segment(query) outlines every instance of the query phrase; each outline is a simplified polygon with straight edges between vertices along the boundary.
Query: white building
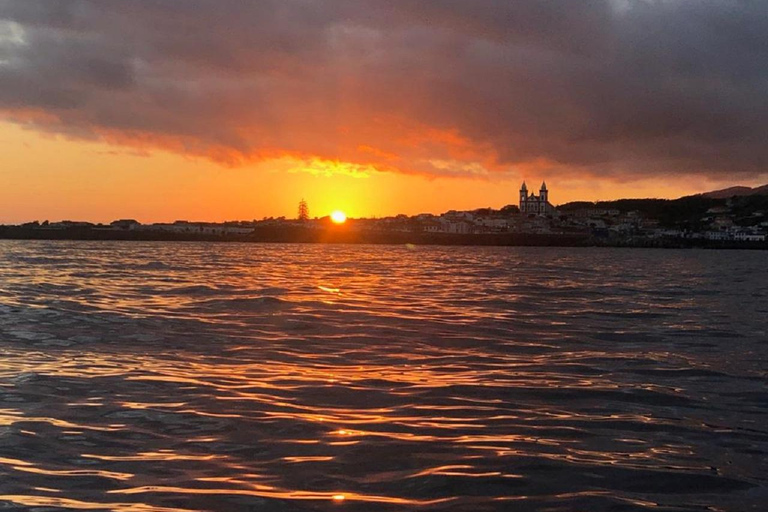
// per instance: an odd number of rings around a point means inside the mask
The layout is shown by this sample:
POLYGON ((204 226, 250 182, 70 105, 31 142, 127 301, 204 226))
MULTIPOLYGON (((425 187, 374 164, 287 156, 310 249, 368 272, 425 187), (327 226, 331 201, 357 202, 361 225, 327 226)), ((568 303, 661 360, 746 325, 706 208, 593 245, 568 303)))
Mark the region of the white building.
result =
POLYGON ((728 232, 722 231, 710 231, 706 232, 706 239, 711 240, 722 241, 729 240, 730 236, 728 232))
POLYGON ((762 234, 752 233, 742 231, 738 231, 733 234, 733 239, 737 241, 758 242, 763 242, 766 240, 766 236, 762 234))
POLYGON ((529 196, 526 183, 523 182, 520 192, 520 211, 524 214, 547 214, 554 211, 554 206, 548 202, 548 190, 545 182, 543 182, 540 190, 540 194, 537 197, 532 191, 529 196))

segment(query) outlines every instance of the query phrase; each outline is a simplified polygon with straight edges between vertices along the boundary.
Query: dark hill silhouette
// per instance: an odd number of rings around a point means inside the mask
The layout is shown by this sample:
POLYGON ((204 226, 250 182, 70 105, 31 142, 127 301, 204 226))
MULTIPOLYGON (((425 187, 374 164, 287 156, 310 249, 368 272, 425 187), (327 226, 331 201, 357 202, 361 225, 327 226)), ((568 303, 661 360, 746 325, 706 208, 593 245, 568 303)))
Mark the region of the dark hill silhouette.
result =
POLYGON ((729 204, 727 200, 737 198, 731 206, 732 211, 741 215, 747 215, 755 211, 765 209, 768 202, 768 185, 755 188, 740 186, 689 196, 671 200, 665 199, 622 199, 610 201, 587 202, 580 201, 563 204, 557 207, 559 211, 566 214, 584 209, 617 210, 621 213, 625 213, 635 211, 647 218, 658 220, 662 226, 695 229, 701 228, 700 221, 711 208, 720 207, 725 207, 729 204))
POLYGON ((720 206, 725 206, 727 200, 707 197, 702 195, 695 195, 672 200, 660 199, 623 199, 612 201, 600 201, 595 203, 585 202, 568 203, 558 207, 559 212, 567 213, 586 208, 590 209, 611 210, 617 210, 621 213, 638 212, 644 217, 658 220, 662 226, 677 226, 693 229, 698 227, 700 220, 709 209, 720 206))
POLYGON ((756 195, 768 195, 768 185, 754 188, 743 186, 737 186, 705 193, 701 194, 702 196, 717 199, 725 199, 733 197, 740 197, 756 195))

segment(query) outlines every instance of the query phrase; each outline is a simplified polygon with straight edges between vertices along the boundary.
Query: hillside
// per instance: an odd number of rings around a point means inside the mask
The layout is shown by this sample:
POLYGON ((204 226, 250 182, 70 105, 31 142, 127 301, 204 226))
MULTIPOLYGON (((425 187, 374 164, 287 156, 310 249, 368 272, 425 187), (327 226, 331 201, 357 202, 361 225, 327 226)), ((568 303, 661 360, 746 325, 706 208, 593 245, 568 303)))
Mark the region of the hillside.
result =
POLYGON ((621 213, 637 212, 645 218, 658 220, 662 226, 683 226, 691 228, 697 228, 700 221, 711 208, 726 206, 726 200, 700 196, 689 196, 674 200, 656 199, 624 199, 612 201, 600 201, 595 203, 585 202, 568 203, 558 207, 559 211, 566 213, 588 208, 603 210, 617 210, 621 213))
POLYGON ((566 214, 586 209, 607 210, 616 210, 622 214, 637 212, 645 218, 657 220, 661 226, 691 229, 702 229, 709 211, 714 208, 724 209, 741 225, 751 225, 762 220, 768 209, 768 185, 754 188, 738 186, 672 200, 662 199, 626 199, 592 202, 579 201, 564 204, 558 207, 559 211, 566 214))
POLYGON ((768 195, 768 185, 754 188, 743 186, 737 186, 705 193, 701 194, 702 196, 717 199, 725 199, 733 197, 740 197, 756 195, 768 195))

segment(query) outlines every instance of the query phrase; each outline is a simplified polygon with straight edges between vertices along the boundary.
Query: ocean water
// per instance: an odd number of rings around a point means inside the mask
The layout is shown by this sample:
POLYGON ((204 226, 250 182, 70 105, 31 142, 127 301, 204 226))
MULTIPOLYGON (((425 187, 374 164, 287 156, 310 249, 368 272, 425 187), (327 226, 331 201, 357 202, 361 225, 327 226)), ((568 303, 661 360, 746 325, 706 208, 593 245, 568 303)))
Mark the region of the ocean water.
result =
POLYGON ((0 510, 233 511, 720 511, 768 510, 768 253, 615 249, 415 247, 160 243, 0 242, 0 510))

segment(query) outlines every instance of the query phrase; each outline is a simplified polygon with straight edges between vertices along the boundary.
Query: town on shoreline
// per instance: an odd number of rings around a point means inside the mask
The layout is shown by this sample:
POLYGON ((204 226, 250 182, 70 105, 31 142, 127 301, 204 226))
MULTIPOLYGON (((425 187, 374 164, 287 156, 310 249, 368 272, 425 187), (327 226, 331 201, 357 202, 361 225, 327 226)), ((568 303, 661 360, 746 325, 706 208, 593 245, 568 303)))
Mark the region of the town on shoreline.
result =
POLYGON ((768 186, 750 190, 742 187, 670 200, 656 199, 628 199, 598 202, 574 202, 555 207, 550 203, 548 187, 543 183, 538 195, 528 192, 527 185, 522 185, 518 205, 509 205, 500 209, 482 208, 469 211, 449 211, 440 215, 426 214, 377 218, 350 219, 342 224, 335 224, 330 217, 308 218, 304 203, 298 219, 266 218, 259 220, 216 223, 179 220, 173 223, 143 224, 135 220, 117 220, 108 225, 76 221, 36 222, 0 227, 0 238, 18 239, 224 241, 296 243, 361 243, 386 244, 593 246, 663 247, 768 248, 768 186))

